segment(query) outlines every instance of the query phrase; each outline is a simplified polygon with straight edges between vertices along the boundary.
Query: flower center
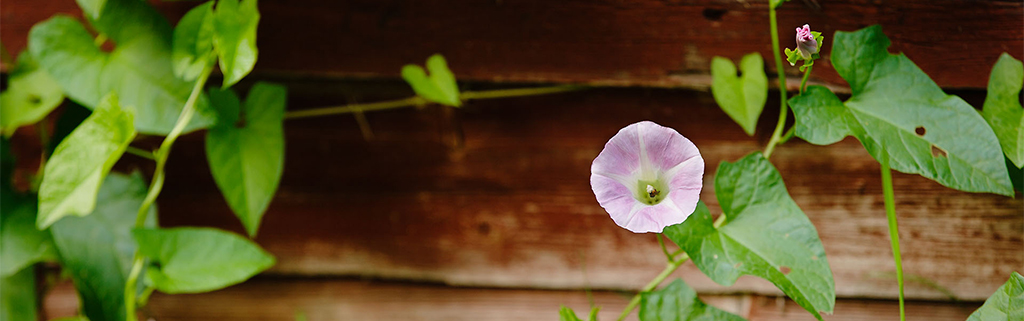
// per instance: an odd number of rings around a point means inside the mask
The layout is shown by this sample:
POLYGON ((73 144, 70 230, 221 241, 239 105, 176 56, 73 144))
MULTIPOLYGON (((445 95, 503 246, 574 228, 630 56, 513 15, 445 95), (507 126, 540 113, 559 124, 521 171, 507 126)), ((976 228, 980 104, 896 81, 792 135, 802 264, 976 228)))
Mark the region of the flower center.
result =
POLYGON ((666 184, 660 180, 656 179, 652 181, 642 180, 638 181, 637 189, 638 195, 634 195, 636 199, 644 204, 653 205, 660 203, 668 194, 669 190, 666 184))

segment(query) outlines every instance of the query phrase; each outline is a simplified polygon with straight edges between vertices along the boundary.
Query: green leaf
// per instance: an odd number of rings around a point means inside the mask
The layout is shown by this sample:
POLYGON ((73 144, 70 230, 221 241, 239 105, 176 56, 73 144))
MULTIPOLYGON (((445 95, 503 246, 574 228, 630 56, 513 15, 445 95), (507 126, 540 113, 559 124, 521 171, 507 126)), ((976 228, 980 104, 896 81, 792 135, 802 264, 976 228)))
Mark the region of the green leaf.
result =
POLYGON ((256 0, 246 0, 242 2, 238 0, 219 0, 214 11, 214 42, 220 61, 220 66, 224 76, 223 88, 227 88, 236 83, 251 71, 255 65, 258 53, 256 43, 256 36, 257 28, 260 17, 256 0))
POLYGON ((0 263, 0 277, 7 277, 37 262, 55 260, 57 256, 49 232, 40 231, 35 227, 36 213, 36 199, 29 196, 15 195, 13 191, 5 186, 0 186, 0 228, 0 263))
POLYGON ((176 76, 189 81, 197 79, 202 72, 213 62, 216 57, 213 44, 215 32, 214 28, 213 1, 209 1, 190 10, 179 22, 173 33, 172 55, 174 72, 176 76))
POLYGON ((257 83, 250 91, 243 108, 234 93, 230 91, 215 90, 210 93, 213 104, 220 114, 218 123, 208 131, 206 138, 206 152, 211 171, 217 184, 229 205, 241 221, 251 237, 256 235, 262 218, 277 189, 283 172, 284 152, 283 119, 286 100, 286 90, 282 86, 265 83, 257 83))
POLYGON ((734 163, 721 162, 715 178, 715 192, 727 220, 717 229, 707 208, 702 202, 685 222, 665 228, 665 234, 689 254, 695 265, 712 280, 726 286, 733 284, 740 275, 754 275, 770 281, 796 302, 821 320, 820 312, 832 313, 835 302, 835 286, 832 272, 828 264, 823 247, 814 226, 789 195, 779 173, 772 164, 759 153, 753 153, 734 163))
POLYGON ((33 124, 41 120, 60 104, 64 97, 60 87, 45 71, 40 69, 30 54, 26 51, 19 55, 16 66, 9 74, 7 90, 0 94, 0 126, 3 130, 3 134, 8 137, 12 135, 17 128, 24 125, 33 124))
MULTIPOLYGON (((112 173, 104 181, 98 197, 98 206, 90 215, 83 217, 69 217, 54 224, 51 229, 54 241, 60 255, 62 264, 73 280, 82 300, 82 310, 89 319, 98 321, 125 320, 124 292, 126 280, 131 268, 135 248, 135 244, 130 235, 139 208, 147 193, 147 185, 140 174, 127 175, 112 173)), ((155 206, 150 208, 145 226, 155 226, 157 220, 155 206)))
POLYGON ((584 321, 578 317, 572 309, 563 305, 560 309, 559 312, 559 320, 562 321, 584 321))
POLYGON ((713 58, 711 65, 711 73, 713 78, 711 89, 715 100, 722 109, 737 123, 741 126, 748 135, 753 135, 759 117, 765 105, 767 98, 767 77, 764 71, 763 59, 760 54, 755 52, 744 56, 740 63, 741 76, 737 76, 737 71, 732 62, 725 58, 717 56, 713 58))
MULTIPOLYGON (((559 312, 560 317, 560 321, 584 321, 576 316, 575 312, 570 308, 563 305, 560 309, 559 312)), ((590 312, 588 320, 591 321, 597 321, 597 314, 601 308, 597 307, 593 307, 590 312)))
POLYGON ((412 87, 416 94, 429 101, 440 104, 457 107, 461 105, 460 95, 454 75, 449 69, 443 56, 439 54, 434 54, 428 58, 426 65, 427 69, 430 73, 429 78, 422 67, 413 64, 405 65, 401 72, 403 78, 412 87))
POLYGON ((91 19, 98 19, 100 16, 106 4, 107 0, 75 0, 84 13, 91 19))
MULTIPOLYGON (((165 135, 172 129, 191 91, 192 84, 175 77, 171 63, 171 28, 164 18, 145 2, 136 0, 109 0, 100 18, 92 21, 94 27, 112 40, 117 46, 110 52, 106 52, 97 45, 88 30, 72 17, 56 16, 34 26, 29 35, 29 49, 40 65, 63 89, 69 98, 89 108, 95 108, 108 93, 115 92, 123 105, 134 107, 138 112, 134 123, 139 132, 148 134, 165 135)), ((204 128, 214 121, 205 96, 200 96, 197 102, 197 112, 185 131, 204 128)))
POLYGON ((770 0, 770 4, 771 8, 776 8, 783 4, 785 2, 790 0, 770 0))
POLYGON ((16 321, 37 320, 37 308, 36 295, 35 274, 34 269, 26 268, 13 275, 0 277, 0 321, 16 321))
POLYGON ((968 317, 967 321, 1013 321, 1024 320, 1024 276, 1014 271, 1009 280, 987 299, 982 306, 968 317))
POLYGON ((109 94, 84 122, 59 144, 51 158, 46 164, 39 194, 39 212, 36 224, 41 230, 68 215, 84 216, 92 212, 96 204, 96 197, 103 179, 123 153, 135 136, 132 111, 121 109, 115 96, 109 94))
POLYGON ((789 62, 791 66, 795 66, 796 62, 802 61, 802 57, 797 50, 793 50, 789 48, 785 48, 784 51, 787 57, 787 61, 789 62))
POLYGON ((167 293, 194 293, 211 291, 239 283, 272 266, 275 261, 274 257, 249 240, 232 233, 211 228, 173 228, 169 229, 136 229, 131 232, 138 244, 141 254, 153 260, 156 265, 149 268, 146 274, 158 290, 167 293))
POLYGON ((745 321, 742 317, 735 315, 707 305, 697 297, 697 293, 680 279, 677 279, 661 290, 641 293, 641 301, 638 314, 641 321, 745 321))
POLYGON ((1013 191, 996 136, 976 110, 958 97, 945 94, 936 84, 904 55, 893 55, 886 52, 889 42, 879 27, 874 26, 853 33, 837 32, 832 52, 832 62, 838 72, 850 85, 854 95, 844 103, 824 87, 812 86, 802 95, 792 98, 789 102, 796 116, 796 135, 814 144, 825 145, 836 142, 847 136, 855 136, 876 160, 888 154, 892 168, 905 173, 918 174, 949 187, 970 192, 989 192, 1011 196, 1013 191))
POLYGON ((1007 53, 1003 53, 993 67, 988 84, 988 94, 985 100, 982 115, 994 131, 1006 156, 1019 168, 1024 167, 1024 108, 1021 103, 1019 95, 1024 85, 1024 64, 1020 61, 1015 59, 1007 53))

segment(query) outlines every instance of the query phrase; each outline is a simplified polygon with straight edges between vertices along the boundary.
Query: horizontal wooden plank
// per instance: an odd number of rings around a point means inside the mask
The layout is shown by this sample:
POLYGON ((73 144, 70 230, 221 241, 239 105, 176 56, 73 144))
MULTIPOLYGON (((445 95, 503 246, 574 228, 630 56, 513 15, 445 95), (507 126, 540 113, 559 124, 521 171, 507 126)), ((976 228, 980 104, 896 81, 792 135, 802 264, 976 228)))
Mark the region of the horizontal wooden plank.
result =
MULTIPOLYGON (((709 94, 700 92, 638 89, 607 89, 551 96, 474 102, 450 114, 437 107, 366 114, 374 139, 365 141, 351 116, 288 121, 286 125, 287 162, 281 187, 266 216, 257 240, 279 259, 270 273, 282 275, 347 275, 437 282, 469 286, 566 289, 638 289, 662 269, 665 261, 652 234, 634 234, 615 226, 595 200, 588 181, 590 164, 609 137, 626 124, 647 119, 675 128, 697 143, 708 165, 702 197, 716 214, 719 210, 712 184, 715 165, 763 148, 774 120, 765 116, 756 137, 747 137, 714 103, 709 94)), ((909 298, 978 300, 988 297, 1014 271, 1024 266, 1022 198, 957 192, 917 176, 897 174, 895 180, 904 266, 911 279, 906 290, 909 298)), ((773 158, 794 198, 817 227, 835 275, 837 293, 842 297, 894 298, 897 294, 877 164, 854 139, 826 147, 812 146, 797 139, 778 148, 773 158)), ((167 186, 159 200, 163 225, 209 225, 242 231, 213 183, 206 164, 201 135, 188 135, 179 140, 169 162, 167 186)), ((730 288, 716 285, 689 264, 677 273, 702 292, 779 294, 772 284, 746 276, 730 288)), ((315 91, 296 85, 291 106, 308 106, 315 91)))
MULTIPOLYGON (((714 55, 738 60, 744 53, 757 52, 771 60, 766 1, 703 0, 699 1, 538 1, 439 0, 406 2, 353 0, 260 1, 262 17, 259 33, 260 58, 256 72, 275 74, 397 78, 402 64, 420 62, 437 51, 446 55, 456 76, 464 80, 585 83, 634 86, 707 87, 709 62, 714 55)), ((845 0, 819 2, 819 10, 793 0, 778 9, 781 46, 793 47, 794 29, 806 22, 826 35, 824 57, 829 54, 834 30, 851 30, 880 23, 893 41, 892 51, 903 51, 943 87, 985 88, 989 71, 1000 53, 1008 52, 1018 59, 1024 57, 1024 5, 1020 1, 928 0, 883 1, 845 0)), ((26 35, 33 24, 59 12, 80 14, 72 0, 47 0, 9 3, 0 9, 3 20, 0 36, 14 53, 24 48, 26 35)), ((835 86, 845 86, 827 60, 817 63, 812 80, 835 86)), ((158 2, 157 6, 175 22, 194 2, 158 2)), ((796 67, 787 67, 787 72, 796 75, 796 67)))
MULTIPOLYGON (((141 310, 144 315, 156 320, 244 320, 248 321, 275 320, 295 320, 296 313, 301 312, 311 321, 332 320, 445 320, 557 320, 560 305, 570 306, 580 315, 588 313, 591 300, 584 291, 549 291, 506 289, 464 288, 369 281, 318 279, 259 279, 211 293, 192 295, 174 295, 154 294, 149 305, 141 310)), ((791 301, 779 297, 702 295, 702 299, 709 304, 744 317, 751 321, 815 320, 813 316, 791 301)), ((898 314, 898 303, 893 301, 854 299, 837 300, 835 314, 826 318, 831 321, 894 320, 898 314)), ((942 302, 908 301, 906 309, 909 320, 962 321, 981 304, 977 302, 942 302)), ((78 304, 73 287, 67 282, 55 288, 44 300, 46 316, 52 318, 74 315, 78 304)), ((615 320, 629 301, 631 294, 595 290, 591 293, 593 304, 600 307, 599 320, 615 320)), ((635 312, 626 320, 638 320, 635 312)))

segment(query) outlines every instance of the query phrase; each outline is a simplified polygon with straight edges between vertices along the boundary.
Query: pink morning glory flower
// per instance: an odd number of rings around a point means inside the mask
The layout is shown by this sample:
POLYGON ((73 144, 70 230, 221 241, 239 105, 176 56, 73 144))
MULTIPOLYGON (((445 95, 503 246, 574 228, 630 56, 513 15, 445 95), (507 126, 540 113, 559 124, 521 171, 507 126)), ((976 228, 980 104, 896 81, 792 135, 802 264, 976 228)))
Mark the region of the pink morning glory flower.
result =
POLYGON ((801 27, 796 29, 796 36, 797 48, 801 56, 805 59, 811 59, 812 55, 819 52, 819 46, 808 24, 806 24, 801 27))
POLYGON ((701 189, 705 163, 696 146, 689 140, 673 129, 648 121, 643 121, 626 126, 610 139, 592 164, 591 186, 599 203, 610 215, 613 221, 619 226, 636 233, 652 232, 661 233, 665 227, 683 222, 695 209, 701 189))

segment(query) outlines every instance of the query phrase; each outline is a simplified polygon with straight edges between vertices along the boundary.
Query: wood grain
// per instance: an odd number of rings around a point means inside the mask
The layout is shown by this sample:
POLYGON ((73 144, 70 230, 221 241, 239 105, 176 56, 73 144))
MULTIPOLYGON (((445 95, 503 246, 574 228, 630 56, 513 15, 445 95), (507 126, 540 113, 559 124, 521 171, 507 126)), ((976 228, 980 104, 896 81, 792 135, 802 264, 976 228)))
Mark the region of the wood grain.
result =
MULTIPOLYGON (((265 321, 295 320, 296 312, 301 312, 311 321, 342 320, 436 320, 440 321, 477 320, 557 320, 559 307, 563 305, 570 307, 583 317, 589 312, 590 300, 584 291, 553 291, 451 287, 370 281, 322 279, 257 279, 246 283, 211 293, 192 295, 165 295, 157 292, 142 312, 145 316, 162 321, 189 320, 228 320, 265 321)), ((813 316, 786 298, 752 295, 701 295, 702 301, 743 317, 750 321, 815 320, 813 316)), ((836 302, 836 313, 825 318, 832 321, 886 320, 898 315, 898 304, 892 301, 841 299, 836 302)), ((981 302, 942 303, 910 300, 907 305, 907 320, 962 321, 979 306, 981 302)), ((52 318, 74 315, 78 302, 70 283, 64 283, 55 288, 44 300, 46 316, 52 318)), ((599 320, 614 320, 629 301, 631 294, 605 291, 593 291, 592 302, 600 308, 599 320)), ((635 312, 626 320, 638 320, 635 312)))
MULTIPOLYGON (((510 82, 564 82, 622 86, 706 87, 710 83, 709 64, 714 55, 737 60, 746 53, 759 52, 771 62, 766 1, 722 0, 679 1, 646 0, 506 1, 461 0, 399 1, 265 0, 259 2, 262 16, 258 41, 261 53, 256 73, 342 77, 397 78, 402 64, 421 63, 432 53, 444 53, 459 79, 510 82)), ((1024 4, 1019 1, 929 0, 877 1, 861 0, 817 1, 822 7, 818 11, 794 0, 779 8, 780 45, 793 48, 794 28, 806 23, 826 35, 823 57, 829 57, 834 30, 853 30, 880 23, 893 42, 892 52, 904 52, 942 87, 985 88, 991 67, 1001 52, 1008 52, 1020 60, 1024 55, 1024 4)), ((73 0, 38 0, 7 3, 1 10, 3 43, 15 53, 24 48, 30 26, 59 12, 81 15, 73 0)), ((846 86, 825 59, 817 64, 812 80, 838 87, 846 86)), ((158 8, 176 22, 195 2, 156 2, 158 8)), ((787 72, 796 75, 796 68, 787 66, 787 72)), ((767 63, 769 70, 774 70, 774 63, 767 63)))
MULTIPOLYGON (((707 93, 665 90, 609 89, 550 96, 475 102, 450 114, 435 108, 366 114, 376 139, 365 142, 350 115, 287 122, 287 160, 281 187, 266 215, 257 240, 280 259, 270 273, 280 275, 346 275, 435 282, 461 286, 567 289, 591 288, 621 290, 638 289, 662 269, 664 260, 652 234, 634 234, 615 226, 595 201, 588 182, 590 163, 610 136, 626 124, 647 119, 675 128, 697 143, 708 165, 702 197, 715 214, 719 211, 711 183, 716 164, 762 149, 774 120, 765 116, 756 137, 747 137, 714 103, 707 93), (453 130, 465 138, 461 143, 449 144, 453 130)), ((898 174, 894 176, 905 271, 922 282, 908 282, 907 297, 922 299, 950 299, 945 290, 961 300, 984 300, 1014 271, 1024 267, 1024 204, 1019 198, 957 192, 917 176, 898 174)), ((842 297, 895 298, 896 289, 877 163, 852 138, 829 147, 812 146, 797 139, 778 148, 773 157, 792 195, 818 229, 835 276, 837 293, 842 297)), ((209 176, 200 134, 181 138, 169 161, 167 186, 159 200, 163 225, 208 225, 242 231, 209 176)), ((778 294, 773 284, 747 276, 730 288, 716 285, 691 265, 676 272, 702 292, 778 294)), ((309 105, 297 94, 291 106, 309 105)), ((316 95, 298 85, 296 92, 316 95)))

